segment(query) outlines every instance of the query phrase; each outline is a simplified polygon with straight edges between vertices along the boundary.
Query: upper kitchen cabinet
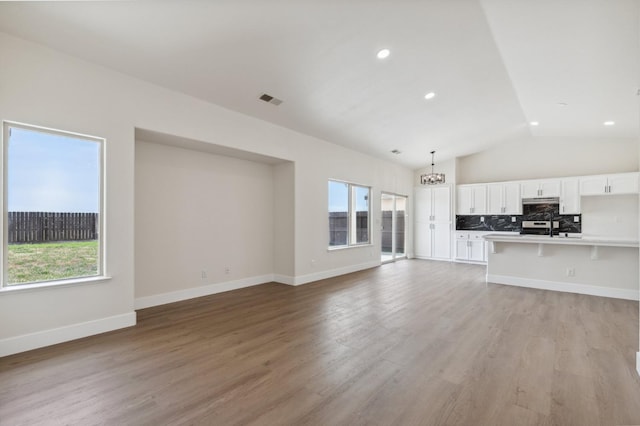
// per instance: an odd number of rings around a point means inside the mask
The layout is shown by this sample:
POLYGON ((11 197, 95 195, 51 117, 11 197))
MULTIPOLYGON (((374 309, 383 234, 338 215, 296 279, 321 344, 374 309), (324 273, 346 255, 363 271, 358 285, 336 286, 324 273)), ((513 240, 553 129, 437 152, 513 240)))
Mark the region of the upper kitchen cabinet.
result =
POLYGON ((516 183, 496 183, 487 185, 488 202, 487 205, 487 213, 492 215, 509 214, 521 214, 520 184, 516 183))
POLYGON ((457 214, 464 215, 478 215, 487 213, 487 185, 481 184, 483 185, 459 185, 457 188, 457 214))
POLYGON ((639 173, 634 172, 632 173, 627 173, 608 175, 589 176, 580 178, 580 195, 585 196, 616 194, 637 194, 639 191, 639 173))
POLYGON ((559 197, 561 194, 561 184, 560 180, 537 180, 533 181, 525 181, 521 183, 521 194, 522 198, 549 197, 559 197))
POLYGON ((579 178, 567 178, 561 180, 562 188, 560 199, 560 214, 580 214, 580 182, 579 178))

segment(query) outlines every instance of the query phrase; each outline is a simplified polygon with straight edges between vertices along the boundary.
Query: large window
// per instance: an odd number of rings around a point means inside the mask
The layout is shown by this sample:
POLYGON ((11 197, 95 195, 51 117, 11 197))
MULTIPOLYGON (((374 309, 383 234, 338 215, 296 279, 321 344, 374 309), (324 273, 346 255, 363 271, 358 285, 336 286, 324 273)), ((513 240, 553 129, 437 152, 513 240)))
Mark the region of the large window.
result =
POLYGON ((328 184, 329 239, 329 247, 342 247, 355 245, 368 244, 370 240, 370 188, 343 182, 330 180, 328 184))
POLYGON ((39 283, 54 283, 102 276, 104 267, 102 259, 103 248, 102 229, 102 180, 103 139, 19 124, 5 122, 3 126, 3 214, 2 287, 9 287, 39 283))

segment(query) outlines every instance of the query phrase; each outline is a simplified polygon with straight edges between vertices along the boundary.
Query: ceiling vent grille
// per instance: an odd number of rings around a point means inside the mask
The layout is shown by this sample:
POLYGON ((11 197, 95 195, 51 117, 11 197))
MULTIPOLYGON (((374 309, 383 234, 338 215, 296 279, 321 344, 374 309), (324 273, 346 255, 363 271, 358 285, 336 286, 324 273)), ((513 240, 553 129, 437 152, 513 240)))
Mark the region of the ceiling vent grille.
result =
POLYGON ((272 96, 268 94, 264 93, 258 98, 261 100, 265 102, 270 103, 277 106, 281 104, 283 101, 272 96))

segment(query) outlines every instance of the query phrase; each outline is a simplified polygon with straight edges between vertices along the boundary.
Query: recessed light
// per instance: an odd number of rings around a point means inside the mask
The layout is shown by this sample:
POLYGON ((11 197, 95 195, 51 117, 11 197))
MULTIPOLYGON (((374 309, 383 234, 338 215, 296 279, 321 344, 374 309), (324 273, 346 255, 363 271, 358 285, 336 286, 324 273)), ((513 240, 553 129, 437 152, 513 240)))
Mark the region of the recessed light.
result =
POLYGON ((613 121, 605 121, 603 124, 606 126, 611 126, 615 125, 615 122, 613 121))
POLYGON ((423 97, 428 100, 430 99, 432 99, 437 95, 434 92, 430 92, 428 93, 423 97))
POLYGON ((383 59, 387 58, 390 54, 390 50, 385 48, 386 49, 381 49, 377 54, 377 58, 382 59, 383 59))
POLYGON ((558 102, 557 105, 561 107, 565 107, 568 106, 568 103, 562 102, 558 102))
POLYGON ((532 126, 538 126, 539 124, 539 122, 537 121, 531 121, 530 124, 532 126))

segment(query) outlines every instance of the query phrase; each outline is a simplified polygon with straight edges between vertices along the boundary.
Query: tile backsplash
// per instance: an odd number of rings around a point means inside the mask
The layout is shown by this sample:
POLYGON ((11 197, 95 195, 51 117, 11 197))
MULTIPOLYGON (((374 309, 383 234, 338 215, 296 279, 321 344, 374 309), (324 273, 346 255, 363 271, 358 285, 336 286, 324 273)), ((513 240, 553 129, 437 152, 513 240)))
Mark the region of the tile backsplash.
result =
MULTIPOLYGON (((536 214, 528 215, 456 215, 456 230, 485 231, 495 231, 520 232, 522 227, 523 220, 548 220, 548 218, 543 218, 536 214), (515 217, 515 221, 511 220, 515 217)), ((554 214, 554 221, 559 221, 559 231, 562 233, 581 233, 582 218, 580 214, 576 215, 566 215, 554 214), (578 222, 573 221, 577 216, 578 222)))

